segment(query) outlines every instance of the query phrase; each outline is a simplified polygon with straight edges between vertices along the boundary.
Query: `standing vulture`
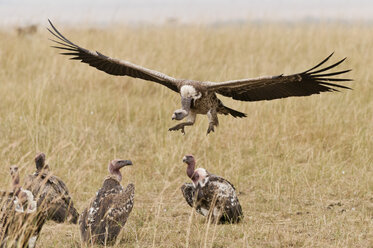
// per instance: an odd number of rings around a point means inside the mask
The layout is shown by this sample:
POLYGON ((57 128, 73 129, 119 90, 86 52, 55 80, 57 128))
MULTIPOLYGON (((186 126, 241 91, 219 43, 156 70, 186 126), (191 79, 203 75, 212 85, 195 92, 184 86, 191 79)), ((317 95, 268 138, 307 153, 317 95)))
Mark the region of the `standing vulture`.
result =
POLYGON ((49 166, 45 164, 45 153, 38 153, 35 158, 36 170, 33 174, 28 176, 25 183, 26 188, 32 192, 36 197, 38 204, 45 212, 48 218, 56 222, 61 223, 67 220, 72 223, 76 224, 78 220, 79 214, 75 208, 67 187, 63 181, 58 177, 53 175, 49 170, 49 166))
POLYGON ((125 190, 120 184, 122 177, 120 169, 125 166, 132 165, 131 160, 121 160, 117 159, 110 162, 108 166, 108 170, 111 175, 105 179, 102 186, 96 194, 95 198, 91 201, 90 206, 83 211, 79 219, 80 231, 82 240, 87 244, 100 244, 105 245, 114 243, 123 226, 124 226, 131 211, 134 203, 134 184, 130 183, 125 190))
POLYGON ((216 223, 238 223, 243 217, 242 209, 236 194, 234 186, 227 180, 223 178, 210 173, 203 168, 195 169, 195 158, 191 155, 185 155, 182 161, 187 164, 187 176, 192 179, 193 183, 186 183, 182 185, 181 190, 185 199, 190 206, 196 209, 197 212, 206 217, 211 218, 211 222, 216 223))
POLYGON ((1 203, 0 222, 0 247, 27 247, 31 248, 35 247, 38 237, 43 226, 47 219, 46 216, 37 204, 31 191, 23 189, 20 185, 18 166, 11 166, 10 171, 12 178, 13 192, 7 195, 7 199, 3 199, 1 203))
POLYGON ((55 48, 65 50, 60 54, 74 56, 70 59, 78 60, 109 74, 119 76, 127 76, 155 82, 165 86, 181 95, 181 108, 173 112, 172 119, 177 120, 187 119, 187 121, 170 128, 169 131, 181 130, 184 134, 184 127, 193 125, 197 114, 207 115, 209 120, 209 125, 207 130, 207 134, 214 130, 214 126, 218 126, 219 123, 217 114, 231 115, 234 117, 246 117, 246 114, 232 109, 226 106, 217 97, 217 93, 236 100, 247 101, 255 101, 279 99, 294 96, 307 96, 324 92, 331 92, 338 91, 338 88, 347 89, 351 89, 349 87, 334 83, 335 82, 351 81, 351 79, 339 78, 333 76, 349 72, 351 70, 345 70, 334 72, 330 72, 329 70, 336 67, 343 62, 345 58, 329 66, 322 68, 321 67, 332 55, 332 54, 315 66, 303 72, 290 75, 282 75, 226 81, 222 82, 199 81, 183 79, 176 79, 165 74, 130 63, 130 62, 109 57, 101 53, 88 50, 75 44, 67 39, 53 25, 49 20, 52 29, 48 29, 58 40, 51 40, 56 43, 55 48))

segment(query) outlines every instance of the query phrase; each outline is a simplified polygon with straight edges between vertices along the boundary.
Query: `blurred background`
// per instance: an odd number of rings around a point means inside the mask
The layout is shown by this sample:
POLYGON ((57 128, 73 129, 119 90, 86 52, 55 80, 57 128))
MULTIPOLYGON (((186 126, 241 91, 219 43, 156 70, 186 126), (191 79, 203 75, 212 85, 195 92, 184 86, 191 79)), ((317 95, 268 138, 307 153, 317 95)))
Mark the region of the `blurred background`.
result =
POLYGON ((44 0, 0 0, 0 26, 7 26, 11 25, 15 26, 46 24, 46 19, 49 18, 56 22, 65 24, 84 23, 90 25, 106 25, 122 23, 137 25, 142 24, 159 24, 170 23, 187 24, 191 23, 226 24, 241 24, 249 21, 254 22, 272 21, 295 22, 317 22, 321 21, 336 22, 354 22, 371 23, 373 19, 373 1, 369 0, 268 0, 152 0, 76 0, 53 1, 44 0))
MULTIPOLYGON (((114 158, 131 159, 136 165, 123 171, 123 186, 132 181, 136 186, 135 206, 116 247, 373 247, 373 59, 373 0, 153 0, 59 0, 0 0, 0 165, 0 190, 11 190, 11 179, 7 167, 13 164, 19 165, 22 179, 34 171, 34 157, 37 152, 45 152, 52 172, 66 183, 79 213, 86 208, 107 175, 107 163, 114 158), (159 85, 128 77, 115 77, 60 55, 49 39, 54 37, 46 30, 48 18, 72 41, 84 47, 180 78, 217 81, 301 72, 315 65, 332 52, 336 52, 327 65, 348 57, 336 70, 353 69, 346 76, 355 80, 344 84, 354 90, 334 94, 247 103, 220 96, 225 105, 246 113, 250 116, 241 120, 226 116, 219 116, 220 125, 215 134, 205 135, 209 118, 200 116, 193 127, 186 129, 186 135, 167 132, 175 123, 170 119, 174 110, 180 108, 180 96, 159 85), (195 155, 198 165, 227 179, 235 185, 246 218, 240 225, 207 225, 203 217, 195 214, 185 201, 180 190, 182 183, 190 181, 186 175, 182 157, 191 153, 195 155)), ((43 228, 37 247, 80 247, 79 226, 48 222, 43 228)))

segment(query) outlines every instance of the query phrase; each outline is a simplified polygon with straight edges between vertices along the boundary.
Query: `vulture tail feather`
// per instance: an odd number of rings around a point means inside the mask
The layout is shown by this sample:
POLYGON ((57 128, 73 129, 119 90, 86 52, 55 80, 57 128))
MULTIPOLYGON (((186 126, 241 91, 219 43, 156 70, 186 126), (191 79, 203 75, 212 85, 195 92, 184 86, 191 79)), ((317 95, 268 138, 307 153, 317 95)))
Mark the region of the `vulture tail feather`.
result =
POLYGON ((241 118, 246 117, 248 116, 246 114, 235 110, 228 107, 224 106, 225 110, 228 111, 229 114, 236 118, 237 117, 241 118))

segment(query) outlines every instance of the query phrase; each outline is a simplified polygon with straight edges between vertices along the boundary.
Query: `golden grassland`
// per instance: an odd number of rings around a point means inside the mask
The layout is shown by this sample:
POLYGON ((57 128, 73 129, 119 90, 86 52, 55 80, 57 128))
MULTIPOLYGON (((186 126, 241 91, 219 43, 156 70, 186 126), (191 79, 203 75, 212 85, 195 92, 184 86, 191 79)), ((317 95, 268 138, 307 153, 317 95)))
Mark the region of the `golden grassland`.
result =
MULTIPOLYGON (((10 189, 9 164, 19 164, 22 178, 34 170, 33 158, 37 151, 45 152, 53 173, 65 181, 80 212, 86 207, 107 174, 107 163, 114 158, 132 159, 134 167, 123 169, 123 185, 133 181, 136 186, 135 205, 131 215, 117 242, 119 247, 373 247, 373 27, 357 25, 289 25, 263 24, 212 28, 200 26, 171 26, 140 28, 116 27, 109 29, 59 28, 68 38, 85 47, 181 78, 216 81, 303 71, 316 64, 335 50, 334 61, 349 56, 340 69, 354 69, 347 75, 356 81, 346 84, 355 90, 338 93, 328 93, 309 97, 247 103, 220 97, 226 105, 249 114, 247 119, 238 119, 222 116, 216 132, 206 136, 207 117, 199 116, 194 127, 186 128, 186 135, 167 131, 174 123, 171 119, 172 112, 180 106, 179 96, 162 86, 136 79, 124 77, 113 77, 88 66, 59 55, 57 50, 50 48, 49 33, 44 29, 31 36, 19 36, 6 30, 0 31, 0 131, 1 189, 10 189), (179 189, 182 183, 189 181, 185 173, 185 166, 181 161, 183 155, 191 153, 196 156, 198 165, 226 178, 236 186, 245 216, 243 223, 235 225, 209 225, 186 204, 179 189)), ((78 225, 48 223, 44 227, 38 243, 39 247, 81 247, 78 225)))

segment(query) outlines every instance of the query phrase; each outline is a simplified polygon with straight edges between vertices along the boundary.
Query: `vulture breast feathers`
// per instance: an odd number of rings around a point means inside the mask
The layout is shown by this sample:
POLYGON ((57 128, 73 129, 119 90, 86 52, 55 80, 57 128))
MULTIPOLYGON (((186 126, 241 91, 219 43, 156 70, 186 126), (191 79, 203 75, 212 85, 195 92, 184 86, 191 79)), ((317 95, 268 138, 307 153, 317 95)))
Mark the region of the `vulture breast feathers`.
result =
POLYGON ((96 194, 96 196, 92 201, 89 208, 85 209, 81 215, 79 222, 82 237, 85 242, 90 242, 90 237, 93 243, 105 244, 113 242, 126 222, 129 215, 130 215, 134 202, 134 193, 135 187, 132 183, 127 185, 126 189, 123 189, 118 180, 112 176, 106 178, 102 186, 96 194))

